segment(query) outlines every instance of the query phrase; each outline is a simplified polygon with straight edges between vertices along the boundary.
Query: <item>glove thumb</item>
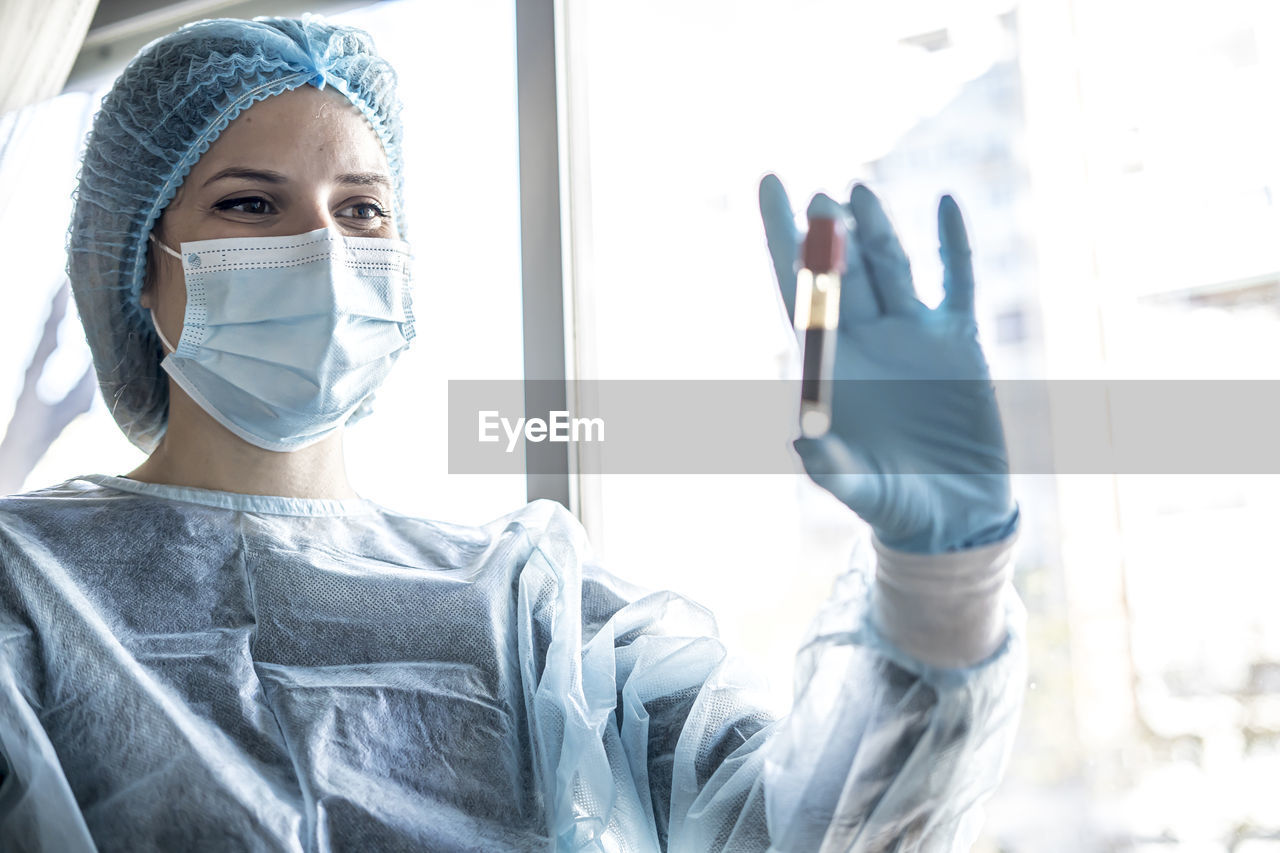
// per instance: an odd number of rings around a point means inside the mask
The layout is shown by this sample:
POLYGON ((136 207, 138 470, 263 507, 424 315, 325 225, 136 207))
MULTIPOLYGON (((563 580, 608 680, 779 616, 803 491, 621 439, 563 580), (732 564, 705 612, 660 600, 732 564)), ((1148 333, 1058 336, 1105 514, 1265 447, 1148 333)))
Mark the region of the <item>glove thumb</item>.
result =
POLYGON ((815 483, 829 492, 869 523, 873 522, 881 496, 880 478, 868 459, 853 450, 837 436, 829 433, 817 438, 799 438, 793 444, 809 476, 815 483))

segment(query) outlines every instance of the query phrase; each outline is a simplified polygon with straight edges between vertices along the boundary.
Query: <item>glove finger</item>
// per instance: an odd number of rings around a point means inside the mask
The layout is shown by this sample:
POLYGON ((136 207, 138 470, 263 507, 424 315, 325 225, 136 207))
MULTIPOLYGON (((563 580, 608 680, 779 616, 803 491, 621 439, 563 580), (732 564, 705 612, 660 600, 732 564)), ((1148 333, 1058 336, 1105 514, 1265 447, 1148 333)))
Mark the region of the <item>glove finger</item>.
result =
POLYGON ((796 275, 800 238, 795 225, 794 214, 782 182, 773 174, 766 174, 759 185, 759 204, 768 247, 774 267, 776 279, 789 317, 794 317, 796 275))
POLYGON ((944 271, 943 282, 944 297, 941 306, 943 310, 974 319, 974 279, 972 267, 970 246, 962 215, 957 204, 950 195, 944 195, 939 203, 938 214, 938 228, 940 244, 940 253, 944 271))
POLYGON ((804 465, 806 472, 815 483, 832 494, 873 526, 882 491, 881 477, 861 454, 857 453, 838 437, 829 433, 817 438, 799 438, 793 444, 804 465))
POLYGON ((817 193, 811 199, 806 212, 806 217, 810 219, 817 217, 839 220, 843 226, 847 217, 847 212, 839 203, 824 193, 817 193))
POLYGON ((852 227, 846 234, 846 271, 842 277, 839 314, 841 325, 849 331, 858 323, 877 318, 881 313, 879 302, 870 280, 855 231, 852 227))
POLYGON ((856 234, 863 261, 883 314, 912 316, 926 309, 915 293, 908 259, 890 222, 878 198, 864 185, 856 184, 851 192, 850 207, 856 222, 856 234))

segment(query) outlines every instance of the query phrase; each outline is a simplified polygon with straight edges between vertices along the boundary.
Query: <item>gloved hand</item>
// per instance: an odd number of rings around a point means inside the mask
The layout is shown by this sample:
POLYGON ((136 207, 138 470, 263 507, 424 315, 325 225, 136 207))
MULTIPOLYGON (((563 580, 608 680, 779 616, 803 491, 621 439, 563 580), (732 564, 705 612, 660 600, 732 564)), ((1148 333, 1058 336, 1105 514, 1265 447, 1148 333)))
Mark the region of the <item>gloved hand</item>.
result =
MULTIPOLYGON (((814 196, 809 212, 855 220, 846 245, 847 272, 842 277, 831 430, 819 439, 800 438, 795 445, 811 478, 842 501, 869 524, 880 541, 891 548, 916 553, 940 553, 992 543, 1014 533, 1019 513, 1011 494, 1005 439, 985 358, 978 340, 973 303, 974 286, 968 239, 958 207, 950 196, 943 196, 938 212, 945 296, 938 308, 930 309, 916 297, 907 258, 877 197, 863 185, 856 185, 846 208, 824 195, 814 196)), ((760 182, 760 205, 769 248, 788 315, 794 316, 796 262, 801 239, 787 195, 778 178, 771 173, 760 182)))

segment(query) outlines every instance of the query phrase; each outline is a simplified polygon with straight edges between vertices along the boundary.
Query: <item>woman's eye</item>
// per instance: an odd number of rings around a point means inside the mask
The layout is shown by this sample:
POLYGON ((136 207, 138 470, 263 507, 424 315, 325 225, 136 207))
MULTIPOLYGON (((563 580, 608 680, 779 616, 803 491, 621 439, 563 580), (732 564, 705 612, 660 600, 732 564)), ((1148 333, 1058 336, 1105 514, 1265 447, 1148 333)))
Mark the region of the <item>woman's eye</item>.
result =
POLYGON ((274 206, 267 199, 260 197, 241 197, 223 200, 214 205, 215 209, 222 211, 229 211, 254 215, 269 215, 276 212, 274 206))
POLYGON ((360 220, 371 220, 385 218, 389 217, 387 212, 381 207, 375 203, 369 202, 360 202, 346 207, 339 211, 339 215, 360 220))

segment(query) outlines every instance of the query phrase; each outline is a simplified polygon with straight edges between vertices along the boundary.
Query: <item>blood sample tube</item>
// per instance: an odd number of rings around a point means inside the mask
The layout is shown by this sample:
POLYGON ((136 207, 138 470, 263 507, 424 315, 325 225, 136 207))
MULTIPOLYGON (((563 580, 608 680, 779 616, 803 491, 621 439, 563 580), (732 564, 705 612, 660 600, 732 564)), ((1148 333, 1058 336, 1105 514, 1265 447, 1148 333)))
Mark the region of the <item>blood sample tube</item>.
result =
POLYGON ((801 389, 800 427, 803 436, 813 438, 825 434, 830 428, 836 334, 838 323, 841 276, 845 269, 845 245, 843 224, 833 218, 809 218, 808 232, 803 243, 797 280, 794 323, 800 340, 803 367, 801 389))

